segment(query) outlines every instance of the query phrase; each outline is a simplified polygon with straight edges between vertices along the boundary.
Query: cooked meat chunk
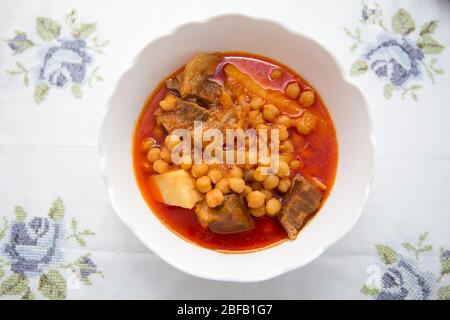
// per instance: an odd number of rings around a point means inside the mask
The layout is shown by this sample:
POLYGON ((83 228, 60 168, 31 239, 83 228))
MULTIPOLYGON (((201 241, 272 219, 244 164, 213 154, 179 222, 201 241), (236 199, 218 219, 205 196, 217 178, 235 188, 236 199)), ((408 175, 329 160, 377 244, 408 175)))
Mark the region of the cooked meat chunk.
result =
POLYGON ((182 98, 186 98, 193 97, 207 104, 218 104, 222 93, 222 86, 215 82, 209 79, 214 73, 219 61, 219 56, 216 54, 199 54, 190 61, 185 67, 183 71, 178 78, 180 85, 180 93, 182 98))
POLYGON ((307 217, 319 208, 321 203, 322 195, 318 188, 314 186, 302 177, 296 177, 291 188, 283 200, 282 207, 279 217, 282 225, 288 234, 290 239, 295 239, 299 231, 304 225, 307 217))
POLYGON ((175 108, 169 111, 164 111, 159 107, 155 113, 157 123, 160 124, 170 133, 172 130, 181 128, 188 129, 192 129, 195 121, 208 121, 211 115, 208 110, 192 102, 185 101, 181 99, 177 99, 175 108))
POLYGON ((196 206, 196 212, 199 220, 202 225, 209 228, 213 232, 221 234, 226 234, 240 232, 248 230, 253 227, 253 221, 248 212, 243 199, 238 194, 230 194, 225 195, 223 204, 215 208, 209 208, 204 200, 196 206))
POLYGON ((205 129, 218 129, 222 131, 225 136, 226 129, 233 128, 238 121, 237 115, 235 110, 231 109, 225 110, 217 110, 211 109, 211 115, 212 115, 205 125, 205 129))
POLYGON ((167 80, 166 81, 166 87, 170 90, 177 91, 179 96, 180 86, 179 82, 177 78, 172 78, 167 80))

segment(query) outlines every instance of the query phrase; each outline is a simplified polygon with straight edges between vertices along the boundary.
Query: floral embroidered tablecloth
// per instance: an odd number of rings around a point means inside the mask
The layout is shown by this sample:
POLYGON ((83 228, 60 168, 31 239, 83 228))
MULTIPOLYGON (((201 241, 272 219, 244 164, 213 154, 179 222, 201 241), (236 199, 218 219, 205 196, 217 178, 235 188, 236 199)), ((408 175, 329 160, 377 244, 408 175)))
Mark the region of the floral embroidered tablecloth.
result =
POLYGON ((18 0, 0 2, 0 299, 103 299, 203 298, 368 299, 450 299, 450 50, 450 1, 276 1, 112 1, 31 1, 18 0), (145 44, 181 24, 221 13, 240 13, 274 19, 311 35, 335 54, 356 83, 366 94, 373 114, 378 153, 377 171, 368 203, 360 220, 351 232, 311 264, 270 281, 252 284, 221 283, 194 278, 170 267, 142 245, 118 219, 112 209, 100 174, 96 135, 101 113, 116 81, 145 44))

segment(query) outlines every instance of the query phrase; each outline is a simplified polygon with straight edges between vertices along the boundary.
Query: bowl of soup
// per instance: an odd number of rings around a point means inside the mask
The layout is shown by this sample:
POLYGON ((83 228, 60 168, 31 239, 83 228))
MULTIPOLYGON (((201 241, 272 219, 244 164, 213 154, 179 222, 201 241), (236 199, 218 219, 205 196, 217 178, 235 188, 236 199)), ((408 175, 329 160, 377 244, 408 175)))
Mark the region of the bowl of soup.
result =
POLYGON ((375 163, 375 149, 370 116, 367 104, 361 92, 347 80, 336 59, 316 41, 272 21, 237 15, 224 15, 202 22, 185 24, 167 35, 154 40, 145 47, 119 81, 109 101, 99 133, 101 166, 113 208, 143 243, 164 260, 180 270, 202 278, 227 281, 251 282, 269 279, 309 263, 348 232, 360 216, 368 196, 375 163))

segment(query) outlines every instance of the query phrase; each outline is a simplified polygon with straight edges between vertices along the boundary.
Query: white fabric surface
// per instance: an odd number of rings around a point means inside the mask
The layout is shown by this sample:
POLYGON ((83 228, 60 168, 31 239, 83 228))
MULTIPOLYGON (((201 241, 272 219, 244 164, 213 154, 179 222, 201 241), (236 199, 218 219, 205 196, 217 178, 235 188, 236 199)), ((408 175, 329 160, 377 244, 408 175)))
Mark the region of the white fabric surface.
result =
MULTIPOLYGON (((110 42, 104 49, 105 55, 95 54, 95 61, 104 80, 95 82, 92 88, 83 85, 83 98, 75 99, 69 89, 51 90, 43 102, 37 105, 33 99, 34 81, 31 75, 29 87, 24 86, 21 76, 10 76, 5 72, 15 68, 16 61, 21 61, 28 68, 39 68, 31 48, 15 56, 6 41, 0 45, 0 216, 14 221, 13 206, 22 205, 30 216, 45 216, 52 202, 59 196, 64 202, 67 222, 74 216, 82 228, 88 228, 96 233, 88 238, 84 248, 70 242, 63 248, 65 257, 77 256, 88 251, 103 276, 92 274, 90 285, 68 283, 67 299, 152 299, 156 298, 279 299, 358 299, 367 298, 359 291, 368 279, 367 268, 373 265, 385 269, 376 254, 375 244, 388 244, 398 252, 406 252, 401 243, 414 242, 425 231, 430 232, 427 241, 433 245, 433 251, 424 253, 420 261, 421 269, 439 273, 439 247, 450 246, 450 89, 450 52, 448 47, 435 56, 444 73, 436 76, 435 85, 423 74, 417 102, 408 96, 402 99, 398 93, 388 100, 383 95, 383 83, 372 71, 353 78, 366 95, 372 111, 378 152, 377 169, 368 203, 359 222, 346 236, 309 265, 269 281, 251 284, 222 283, 195 278, 174 269, 152 253, 121 223, 112 210, 100 172, 96 137, 101 113, 115 83, 142 47, 181 24, 225 13, 241 13, 273 19, 310 35, 334 53, 348 72, 359 53, 349 51, 352 41, 344 32, 344 28, 368 30, 374 26, 362 26, 360 19, 363 6, 360 1, 126 1, 121 0, 75 1, 0 1, 0 34, 2 39, 12 39, 15 30, 24 31, 35 39, 36 17, 43 16, 62 22, 71 8, 77 9, 80 21, 97 22, 96 36, 110 42)), ((425 21, 440 20, 433 37, 446 47, 450 46, 450 1, 380 1, 386 27, 391 28, 390 18, 401 8, 408 9, 416 23, 416 34, 425 21)), ((21 296, 5 295, 0 298, 17 298, 21 296)), ((12 274, 6 265, 5 274, 12 274)), ((254 34, 263 41, 264 35, 254 34)), ((38 292, 34 298, 44 298, 38 292)), ((449 283, 446 277, 441 283, 449 283)))

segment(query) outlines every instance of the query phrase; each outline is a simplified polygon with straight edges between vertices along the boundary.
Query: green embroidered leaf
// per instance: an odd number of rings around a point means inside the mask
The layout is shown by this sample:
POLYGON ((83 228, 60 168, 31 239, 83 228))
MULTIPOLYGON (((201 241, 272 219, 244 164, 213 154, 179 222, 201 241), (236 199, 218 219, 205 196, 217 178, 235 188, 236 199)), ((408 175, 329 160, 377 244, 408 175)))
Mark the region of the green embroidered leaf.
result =
POLYGON ((42 17, 38 17, 36 20, 37 26, 37 32, 40 37, 43 41, 48 41, 52 40, 56 38, 60 35, 60 31, 61 27, 57 22, 49 18, 42 17))
POLYGON ((71 224, 71 228, 73 232, 76 232, 77 230, 77 226, 78 224, 76 220, 74 219, 76 218, 72 218, 71 224))
POLYGON ((49 87, 46 84, 42 83, 36 85, 34 93, 34 99, 37 105, 43 102, 49 91, 49 87))
POLYGON ((61 220, 64 216, 65 209, 64 206, 63 201, 58 197, 53 203, 51 208, 50 208, 48 212, 48 216, 53 220, 58 221, 56 220, 61 220))
POLYGON ((82 277, 81 276, 80 281, 84 283, 82 284, 88 285, 92 285, 92 280, 91 282, 90 278, 86 277, 82 277))
POLYGON ((428 236, 429 234, 429 232, 427 231, 425 232, 424 233, 420 235, 419 239, 420 243, 424 242, 428 236))
POLYGON ((379 293, 379 289, 375 287, 364 285, 362 289, 361 288, 361 293, 367 296, 376 297, 379 293))
POLYGON ((91 24, 87 24, 81 23, 74 28, 72 29, 71 34, 76 38, 84 39, 88 37, 95 32, 96 28, 96 23, 91 24))
MULTIPOLYGON (((6 217, 3 217, 3 225, 0 230, 0 240, 2 240, 6 234, 6 233, 8 229, 8 221, 6 217)), ((1 258, 0 260, 1 262, 1 258)))
POLYGON ((32 47, 35 45, 32 41, 27 38, 26 33, 22 32, 16 32, 16 36, 21 36, 18 40, 17 38, 8 40, 8 43, 10 43, 13 45, 15 54, 19 54, 23 52, 27 49, 32 47))
POLYGON ((78 234, 85 236, 92 236, 96 234, 92 231, 87 229, 78 234))
POLYGON ((449 300, 450 298, 450 285, 448 285, 439 288, 437 294, 438 299, 441 300, 449 300))
POLYGON ((387 265, 394 264, 397 259, 397 253, 391 248, 388 246, 380 244, 376 245, 376 250, 377 254, 381 260, 381 261, 387 265))
POLYGON ((50 299, 62 299, 66 298, 67 285, 66 281, 57 270, 52 270, 47 273, 40 276, 38 288, 42 293, 46 297, 50 299))
POLYGON ((17 222, 22 223, 25 221, 26 217, 26 213, 23 207, 19 206, 15 206, 14 208, 14 212, 17 222))
POLYGON ((438 25, 438 21, 434 20, 426 23, 421 27, 420 34, 422 36, 426 34, 433 34, 436 29, 438 25))
POLYGON ((14 295, 20 295, 25 294, 28 288, 28 278, 25 276, 14 273, 11 275, 5 280, 1 283, 0 288, 0 296, 5 295, 11 296, 14 295))
POLYGON ((417 43, 418 47, 422 49, 422 51, 426 54, 439 54, 445 47, 434 39, 428 34, 425 34, 418 39, 417 43))
POLYGON ((77 11, 74 9, 72 9, 67 15, 66 13, 65 20, 66 24, 71 28, 75 25, 77 18, 77 11))
POLYGON ((5 274, 4 270, 2 265, 0 265, 0 278, 2 278, 5 274))
POLYGON ((405 249, 409 251, 416 252, 416 249, 412 244, 407 242, 408 243, 403 243, 402 245, 405 249))
POLYGON ((72 85, 71 90, 72 93, 75 98, 80 99, 82 97, 83 93, 80 85, 75 83, 75 84, 72 85))
POLYGON ((384 96, 386 99, 390 99, 392 96, 393 91, 393 87, 392 83, 387 83, 386 85, 385 83, 384 90, 384 96))
POLYGON ((29 286, 26 290, 26 291, 23 295, 21 299, 26 300, 34 300, 34 296, 33 292, 32 292, 30 287, 29 286))
POLYGON ((441 248, 440 253, 440 258, 441 274, 443 275, 450 274, 450 256, 446 257, 444 248, 441 248))
POLYGON ((399 34, 406 35, 415 30, 415 25, 414 21, 409 13, 404 9, 399 9, 396 14, 392 17, 392 27, 393 31, 399 34))
POLYGON ((431 245, 427 245, 423 247, 418 250, 419 253, 427 252, 431 252, 432 251, 432 247, 431 245))
POLYGON ((352 64, 350 74, 352 76, 356 76, 364 73, 368 70, 368 66, 366 61, 364 60, 357 60, 352 64))
POLYGON ((79 244, 79 245, 83 247, 86 246, 86 241, 82 238, 78 236, 80 235, 74 235, 74 237, 79 244))
POLYGON ((20 71, 12 70, 8 70, 6 71, 7 73, 8 74, 12 76, 13 76, 17 75, 22 73, 20 71))

